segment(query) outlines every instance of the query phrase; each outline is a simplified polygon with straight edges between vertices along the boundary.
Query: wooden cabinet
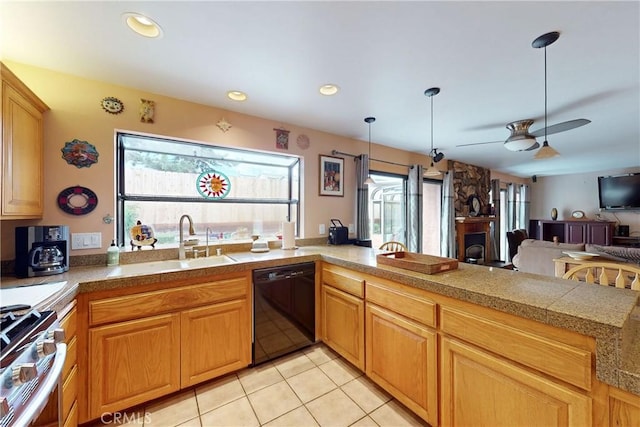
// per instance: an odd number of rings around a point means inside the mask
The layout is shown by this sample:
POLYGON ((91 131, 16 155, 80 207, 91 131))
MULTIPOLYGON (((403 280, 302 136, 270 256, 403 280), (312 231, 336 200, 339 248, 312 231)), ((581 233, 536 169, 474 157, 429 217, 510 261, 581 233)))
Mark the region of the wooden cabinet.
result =
POLYGON ((364 280, 348 270, 335 266, 325 264, 322 273, 321 307, 322 315, 322 338, 324 342, 351 363, 363 371, 365 367, 364 328, 364 280))
POLYGON ((594 338, 499 311, 364 273, 324 263, 322 270, 322 336, 325 343, 356 365, 363 359, 365 374, 395 398, 431 425, 446 426, 480 425, 493 426, 565 426, 640 427, 640 397, 601 383, 595 376, 596 343, 594 338), (364 359, 358 353, 361 345, 360 313, 364 296, 364 359))
POLYGON ((587 224, 580 222, 567 222, 565 225, 565 239, 564 243, 568 243, 575 244, 583 243, 587 241, 587 224))
POLYGON ((245 320, 250 317, 249 306, 241 299, 188 310, 181 313, 181 387, 187 387, 218 376, 246 367, 251 361, 248 357, 251 353, 251 333, 250 324, 245 320))
POLYGON ((570 388, 560 386, 543 375, 522 368, 515 364, 474 347, 450 338, 444 338, 442 342, 441 357, 441 425, 446 426, 480 425, 495 426, 574 426, 579 427, 592 425, 591 398, 570 388))
POLYGON ((1 160, 2 166, 1 183, 1 206, 0 219, 30 219, 41 218, 43 214, 44 171, 43 154, 43 115, 49 108, 10 71, 4 64, 0 63, 1 89, 2 106, 0 107, 2 124, 2 141, 1 160))
POLYGON ((614 223, 604 222, 592 222, 587 224, 587 231, 586 242, 594 244, 607 246, 612 244, 613 237, 614 231, 614 223))
POLYGON ((166 314, 142 319, 123 322, 91 329, 89 333, 89 408, 93 419, 106 412, 114 412, 164 395, 180 389, 180 314, 166 314))
POLYGON ((411 410, 432 425, 436 425, 438 421, 438 385, 436 315, 436 303, 422 295, 420 291, 403 286, 387 280, 366 276, 365 297, 365 346, 366 374, 411 410))
POLYGON ((130 289, 117 290, 114 296, 88 295, 86 303, 89 328, 87 332, 88 368, 86 372, 86 394, 89 400, 85 412, 80 411, 82 423, 101 417, 102 413, 120 411, 176 391, 245 367, 251 363, 251 308, 250 273, 244 272, 213 278, 206 282, 170 285, 160 290, 135 291, 130 289))
POLYGON ((531 220, 529 234, 531 238, 540 240, 553 241, 553 237, 557 236, 560 243, 569 243, 576 244, 581 243, 602 245, 606 246, 611 245, 613 241, 614 227, 615 223, 606 221, 574 220, 559 221, 543 220, 531 220))
POLYGON ((636 427, 640 426, 640 397, 616 388, 614 387, 609 387, 609 427, 636 427))

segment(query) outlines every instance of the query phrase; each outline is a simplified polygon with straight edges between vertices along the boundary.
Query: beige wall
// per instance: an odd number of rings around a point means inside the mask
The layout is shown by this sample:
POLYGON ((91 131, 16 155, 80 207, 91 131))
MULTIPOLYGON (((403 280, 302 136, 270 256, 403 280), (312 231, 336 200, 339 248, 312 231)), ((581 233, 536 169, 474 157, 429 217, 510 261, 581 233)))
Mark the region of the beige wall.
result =
MULTIPOLYGON (((114 224, 105 224, 101 219, 107 214, 115 215, 115 179, 114 175, 115 143, 114 138, 116 129, 178 138, 220 145, 271 151, 276 151, 274 128, 283 127, 290 130, 288 154, 303 156, 303 182, 301 230, 302 237, 308 238, 319 237, 318 224, 329 224, 329 218, 340 218, 344 224, 355 223, 355 168, 351 157, 345 157, 345 197, 322 197, 318 195, 319 154, 330 155, 333 149, 352 154, 367 153, 367 143, 289 124, 242 114, 101 82, 76 77, 9 61, 2 61, 52 109, 45 116, 45 208, 43 220, 34 221, 4 221, 0 222, 1 242, 0 260, 14 259, 14 234, 16 226, 65 224, 70 226, 71 233, 102 232, 102 249, 72 251, 71 256, 105 252, 114 234, 114 224), (65 213, 57 206, 56 198, 61 190, 74 185, 86 186, 97 194, 99 201, 95 211, 83 216, 76 216, 65 213), (99 161, 90 167, 78 169, 61 158, 61 151, 65 143, 74 139, 84 140, 96 146, 99 153, 99 161), (156 101, 155 124, 148 124, 139 122, 138 107, 140 98, 156 101), (102 110, 99 102, 106 96, 118 97, 125 105, 125 111, 118 115, 109 114, 102 110), (306 150, 301 150, 295 143, 297 136, 303 133, 309 136, 312 145, 306 150), (227 132, 222 132, 215 124, 223 117, 234 126, 227 132)), ((427 165, 426 156, 372 144, 371 157, 403 164, 419 163, 427 165)), ((405 169, 379 162, 372 162, 372 170, 407 174, 405 169)), ((363 121, 363 136, 367 133, 363 121)), ((440 162, 439 167, 445 167, 444 162, 440 162)))
POLYGON ((551 208, 556 208, 558 212, 558 220, 564 220, 571 219, 571 214, 575 209, 584 211, 588 219, 597 219, 599 215, 603 220, 613 221, 623 225, 629 225, 631 236, 640 236, 640 210, 616 211, 600 211, 599 206, 597 177, 630 173, 640 173, 640 167, 569 175, 543 177, 538 177, 537 183, 530 183, 531 189, 531 219, 550 219, 551 208))

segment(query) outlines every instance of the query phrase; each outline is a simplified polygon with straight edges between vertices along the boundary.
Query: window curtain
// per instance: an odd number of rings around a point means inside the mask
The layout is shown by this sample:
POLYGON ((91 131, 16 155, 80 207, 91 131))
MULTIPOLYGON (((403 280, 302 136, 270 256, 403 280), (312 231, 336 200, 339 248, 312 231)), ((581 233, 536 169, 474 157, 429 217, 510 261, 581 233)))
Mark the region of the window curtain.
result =
POLYGON ((368 203, 368 185, 364 183, 369 174, 369 158, 367 154, 362 154, 354 159, 356 166, 356 184, 357 188, 356 199, 356 237, 359 242, 370 241, 368 203))
POLYGON ((530 205, 530 190, 529 185, 523 184, 519 186, 518 208, 518 212, 517 217, 518 228, 527 230, 527 234, 529 234, 530 205))
MULTIPOLYGON (((491 255, 493 260, 499 260, 501 251, 500 248, 501 244, 500 231, 499 215, 496 215, 496 221, 490 222, 490 234, 492 253, 491 255)), ((500 179, 492 179, 490 183, 491 193, 492 198, 493 210, 490 214, 497 212, 499 212, 500 206, 500 179)))
POLYGON ((423 227, 422 223, 423 213, 423 169, 422 165, 411 165, 408 170, 407 197, 407 246, 410 252, 422 253, 422 243, 423 227))
POLYGON ((519 184, 509 183, 507 185, 507 214, 505 219, 506 223, 506 230, 509 231, 519 228, 516 219, 517 212, 516 197, 516 192, 519 191, 519 184))
POLYGON ((455 219, 454 196, 453 173, 449 171, 444 174, 442 189, 442 206, 441 229, 441 256, 453 258, 456 258, 456 252, 455 219))

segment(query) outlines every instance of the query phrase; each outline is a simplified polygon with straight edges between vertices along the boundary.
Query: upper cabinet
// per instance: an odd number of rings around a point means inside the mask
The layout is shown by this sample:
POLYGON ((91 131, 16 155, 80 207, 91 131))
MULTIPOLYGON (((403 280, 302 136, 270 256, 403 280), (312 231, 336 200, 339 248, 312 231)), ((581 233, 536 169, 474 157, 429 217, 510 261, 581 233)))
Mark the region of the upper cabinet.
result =
POLYGON ((49 110, 48 106, 41 100, 4 65, 0 61, 1 89, 2 104, 0 108, 1 116, 2 146, 1 155, 2 171, 0 184, 1 190, 1 206, 0 219, 29 219, 42 218, 43 214, 44 171, 43 156, 44 143, 43 138, 43 113, 49 110))

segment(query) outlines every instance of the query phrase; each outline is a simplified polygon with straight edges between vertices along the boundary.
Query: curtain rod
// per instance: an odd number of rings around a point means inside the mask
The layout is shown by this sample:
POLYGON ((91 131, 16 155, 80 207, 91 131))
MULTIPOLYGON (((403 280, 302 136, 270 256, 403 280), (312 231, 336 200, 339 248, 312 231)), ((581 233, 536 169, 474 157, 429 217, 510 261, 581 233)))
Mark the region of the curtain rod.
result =
MULTIPOLYGON (((404 167, 412 167, 412 165, 409 165, 392 162, 384 160, 381 160, 372 158, 369 160, 373 161, 385 163, 404 167)), ((332 150, 332 155, 340 155, 347 156, 355 158, 360 157, 360 155, 355 155, 347 153, 340 152, 336 150, 332 150)))

